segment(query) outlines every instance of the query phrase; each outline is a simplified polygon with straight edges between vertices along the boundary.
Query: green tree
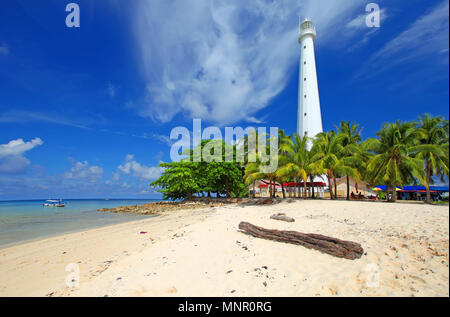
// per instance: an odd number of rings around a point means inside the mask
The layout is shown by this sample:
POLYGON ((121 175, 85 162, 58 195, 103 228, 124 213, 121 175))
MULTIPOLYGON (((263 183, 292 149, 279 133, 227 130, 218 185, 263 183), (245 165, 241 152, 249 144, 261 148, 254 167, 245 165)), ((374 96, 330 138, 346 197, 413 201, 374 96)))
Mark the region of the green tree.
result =
POLYGON ((317 164, 318 157, 315 152, 318 149, 313 146, 312 147, 309 154, 309 161, 310 159, 309 168, 309 172, 308 176, 312 183, 312 198, 315 198, 315 189, 314 180, 318 178, 322 179, 323 181, 323 175, 327 174, 326 168, 325 170, 320 164, 317 164))
MULTIPOLYGON (((255 182, 256 180, 267 179, 269 180, 269 193, 271 198, 274 198, 275 194, 275 184, 277 176, 276 177, 276 172, 264 173, 266 172, 261 172, 261 168, 262 164, 258 159, 257 162, 251 162, 247 163, 245 170, 244 179, 245 185, 249 185, 255 182)), ((252 189, 255 190, 255 188, 252 189)))
MULTIPOLYGON (((255 186, 255 182, 262 179, 267 178, 267 174, 261 173, 260 169, 259 165, 260 166, 259 162, 248 162, 245 169, 244 179, 244 183, 248 186, 253 183, 253 197, 255 197, 256 190, 255 186)), ((270 196, 272 197, 272 192, 270 192, 270 196)))
POLYGON ((242 197, 247 195, 248 191, 243 182, 243 171, 236 163, 232 162, 211 162, 207 164, 206 173, 206 177, 208 182, 215 192, 219 194, 224 193, 228 198, 233 197, 242 197))
POLYGON ((182 162, 164 163, 160 165, 164 170, 163 175, 157 180, 150 185, 159 189, 162 194, 164 199, 188 199, 197 194, 202 196, 207 193, 210 198, 212 191, 218 196, 224 194, 228 197, 243 197, 249 194, 243 182, 243 177, 244 169, 241 163, 236 162, 236 146, 229 146, 233 152, 232 162, 225 162, 226 143, 222 140, 207 140, 201 142, 198 146, 185 152, 186 157, 182 162), (208 150, 212 157, 218 160, 206 161, 204 156, 208 155, 208 150), (221 148, 221 152, 215 153, 221 148))
POLYGON ((426 191, 426 203, 431 203, 430 185, 433 181, 431 176, 437 176, 444 180, 445 175, 449 176, 449 140, 448 121, 441 117, 434 117, 427 114, 421 117, 419 117, 418 127, 421 133, 420 144, 414 148, 417 153, 417 157, 424 160, 425 183, 426 191))
POLYGON ((314 161, 318 168, 323 169, 326 173, 328 179, 328 183, 330 194, 331 199, 336 199, 336 192, 333 193, 333 189, 331 185, 331 180, 332 178, 335 185, 336 183, 337 166, 339 165, 339 159, 340 153, 342 149, 342 138, 344 137, 337 134, 334 131, 319 133, 315 138, 312 151, 314 152, 314 161))
POLYGON ((169 199, 173 200, 182 199, 190 199, 195 193, 199 192, 200 188, 194 175, 193 171, 195 170, 194 163, 188 162, 174 162, 170 163, 163 163, 158 166, 164 168, 162 176, 157 180, 151 183, 151 187, 159 188, 158 191, 163 194, 163 199, 169 199))
MULTIPOLYGON (((269 179, 269 193, 271 198, 275 198, 275 186, 277 178, 276 171, 277 170, 268 172, 264 171, 263 167, 268 166, 268 163, 261 162, 260 158, 260 154, 265 154, 267 155, 271 153, 271 147, 270 138, 267 138, 267 134, 263 136, 259 135, 255 131, 257 139, 261 137, 266 138, 265 142, 261 142, 265 145, 260 148, 260 145, 258 141, 256 147, 246 152, 246 157, 248 161, 250 156, 253 158, 251 162, 247 161, 245 168, 244 180, 245 184, 249 185, 253 183, 257 180, 264 179, 269 179)), ((283 131, 279 132, 275 143, 278 147, 277 156, 279 153, 279 143, 286 139, 283 131)), ((248 137, 245 141, 248 142, 248 137)), ((253 185, 253 191, 255 188, 253 185)), ((283 194, 284 197, 284 191, 283 194)))
POLYGON ((391 201, 396 202, 396 187, 407 184, 416 183, 416 180, 423 181, 424 179, 423 166, 424 162, 422 159, 415 157, 415 147, 422 134, 416 127, 416 122, 402 122, 398 121, 394 123, 385 123, 382 128, 377 134, 377 139, 373 138, 369 139, 364 142, 364 148, 370 151, 374 154, 367 166, 367 177, 374 183, 385 184, 392 195, 391 201))
POLYGON ((237 146, 235 145, 226 144, 224 140, 205 140, 201 142, 201 149, 196 153, 202 153, 202 159, 200 164, 205 166, 202 176, 207 188, 212 191, 217 193, 217 195, 224 194, 228 197, 243 197, 249 194, 245 186, 243 180, 244 170, 243 163, 237 161, 236 157, 237 153, 237 146), (216 154, 219 161, 205 162, 204 154, 207 154, 208 149, 210 149, 209 154, 214 158, 216 154), (232 162, 227 162, 226 151, 228 150, 232 152, 232 162), (222 153, 214 153, 215 150, 220 148, 222 153))
POLYGON ((360 177, 359 173, 356 168, 352 166, 354 163, 352 158, 345 157, 344 152, 343 140, 345 139, 345 135, 336 132, 332 130, 330 131, 321 133, 317 135, 313 145, 312 151, 314 154, 312 160, 316 170, 322 170, 326 172, 328 179, 330 194, 330 199, 337 199, 337 185, 336 178, 340 175, 348 175, 356 178, 360 177), (331 179, 333 179, 334 187, 334 194, 331 184, 331 179))
MULTIPOLYGON (((291 141, 291 137, 287 135, 286 135, 284 130, 279 130, 278 133, 278 169, 287 162, 284 161, 285 157, 286 151, 284 148, 284 144, 288 143, 291 141)), ((284 182, 288 179, 284 176, 280 176, 276 171, 276 176, 281 185, 283 198, 286 198, 286 194, 284 186, 284 182)))
MULTIPOLYGON (((280 165, 276 173, 277 177, 281 178, 292 177, 300 184, 300 180, 303 180, 304 190, 304 197, 306 200, 306 192, 308 176, 312 174, 313 170, 313 167, 311 163, 311 154, 307 147, 310 140, 307 136, 301 137, 297 134, 293 134, 292 139, 285 139, 284 143, 281 146, 281 153, 279 161, 280 165)), ((300 185, 299 186, 299 194, 300 192, 300 185)))
MULTIPOLYGON (((359 125, 354 123, 342 121, 339 127, 335 127, 342 136, 342 151, 341 153, 344 164, 356 169, 353 174, 360 174, 355 172, 361 168, 364 164, 364 155, 362 150, 360 146, 361 138, 361 129, 359 125)), ((350 175, 346 174, 346 181, 347 189, 346 191, 347 195, 346 199, 350 201, 350 180, 349 182, 350 175)))

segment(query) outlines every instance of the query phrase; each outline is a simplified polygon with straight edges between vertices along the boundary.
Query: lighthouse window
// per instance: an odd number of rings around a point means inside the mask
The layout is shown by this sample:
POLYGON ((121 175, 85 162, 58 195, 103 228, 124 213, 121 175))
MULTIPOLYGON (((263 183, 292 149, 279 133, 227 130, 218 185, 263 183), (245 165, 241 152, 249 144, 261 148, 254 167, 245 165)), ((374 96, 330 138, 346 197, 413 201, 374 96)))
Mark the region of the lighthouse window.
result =
POLYGON ((306 78, 304 78, 304 81, 306 81, 306 78))
POLYGON ((304 113, 304 116, 307 116, 307 113, 304 113))
POLYGON ((307 98, 307 95, 305 93, 304 98, 307 98))
POLYGON ((306 29, 311 28, 313 28, 312 24, 313 23, 309 21, 305 21, 302 26, 302 28, 306 29))
POLYGON ((306 45, 302 48, 306 49, 306 45))
POLYGON ((304 65, 306 65, 306 61, 304 61, 304 65))

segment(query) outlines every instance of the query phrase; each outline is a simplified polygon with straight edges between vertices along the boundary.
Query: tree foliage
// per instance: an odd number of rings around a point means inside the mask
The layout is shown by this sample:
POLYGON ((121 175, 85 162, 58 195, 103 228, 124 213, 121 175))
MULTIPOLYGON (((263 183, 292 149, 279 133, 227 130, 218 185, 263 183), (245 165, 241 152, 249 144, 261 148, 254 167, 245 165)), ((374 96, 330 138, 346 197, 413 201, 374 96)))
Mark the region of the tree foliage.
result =
MULTIPOLYGON (((180 162, 165 163, 158 165, 164 169, 162 176, 157 180, 149 184, 163 194, 163 199, 170 199, 174 200, 191 198, 195 195, 206 195, 210 196, 213 193, 218 196, 224 195, 227 197, 243 197, 249 194, 243 181, 244 170, 241 164, 234 159, 233 162, 225 162, 225 142, 219 141, 221 144, 213 144, 217 141, 203 141, 197 148, 185 153, 187 158, 180 162), (219 162, 212 161, 207 163, 203 158, 198 162, 194 162, 193 158, 205 148, 213 156, 216 154, 223 159, 219 162), (220 147, 214 147, 218 145, 222 148, 222 153, 214 153, 214 151, 220 147)), ((236 150, 232 147, 234 155, 236 150)))
POLYGON ((160 178, 152 183, 151 186, 159 188, 159 192, 163 193, 163 199, 169 199, 174 200, 190 198, 191 197, 200 190, 201 186, 196 174, 196 164, 189 162, 174 162, 170 163, 163 163, 158 166, 164 168, 164 172, 160 178))
MULTIPOLYGON (((262 172, 261 166, 268 164, 260 162, 260 154, 270 153, 270 143, 266 136, 250 135, 245 137, 234 145, 226 144, 223 140, 203 141, 197 147, 186 152, 186 159, 180 162, 164 163, 160 165, 164 170, 163 175, 151 184, 163 194, 164 199, 188 199, 194 196, 209 196, 244 197, 248 195, 248 186, 255 185, 255 180, 268 179, 270 183, 270 196, 275 197, 275 182, 282 183, 283 198, 285 194, 283 183, 294 181, 298 183, 310 181, 326 174, 331 199, 336 199, 336 178, 347 177, 347 199, 350 199, 349 177, 374 185, 386 185, 392 193, 392 200, 396 199, 395 188, 411 184, 424 184, 427 190, 427 202, 431 201, 429 187, 433 182, 433 177, 438 177, 442 179, 449 174, 449 122, 443 118, 424 115, 416 122, 405 122, 385 123, 373 138, 362 141, 361 128, 357 123, 343 122, 333 130, 321 133, 313 139, 295 134, 286 135, 283 130, 279 130, 278 139, 278 167, 276 171, 262 172), (266 138, 266 143, 256 144, 256 148, 250 149, 250 139, 254 140, 260 137, 266 138), (238 150, 243 152, 244 161, 238 162, 238 150), (233 160, 229 163, 230 152, 233 160)), ((306 197, 306 187, 304 191, 306 197)))
POLYGON ((433 176, 439 177, 441 181, 444 181, 444 177, 449 175, 449 122, 442 117, 436 117, 426 114, 420 117, 417 127, 421 133, 421 137, 418 141, 419 145, 413 148, 418 158, 424 161, 424 166, 426 194, 426 202, 431 204, 431 196, 429 187, 433 182, 433 176))
POLYGON ((416 128, 416 122, 398 122, 384 124, 382 128, 377 134, 377 139, 370 139, 366 140, 365 145, 366 149, 374 154, 367 167, 367 176, 373 184, 375 183, 387 185, 392 192, 392 201, 396 201, 396 187, 424 181, 423 164, 425 163, 420 158, 416 157, 414 147, 417 143, 422 135, 420 131, 416 128))

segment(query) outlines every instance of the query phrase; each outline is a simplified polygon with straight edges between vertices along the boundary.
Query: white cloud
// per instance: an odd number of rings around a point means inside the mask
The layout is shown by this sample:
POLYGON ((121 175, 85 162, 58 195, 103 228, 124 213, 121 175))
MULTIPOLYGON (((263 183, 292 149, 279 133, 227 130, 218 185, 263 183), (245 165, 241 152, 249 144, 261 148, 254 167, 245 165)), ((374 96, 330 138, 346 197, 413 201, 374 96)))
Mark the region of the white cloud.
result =
MULTIPOLYGON (((413 59, 432 54, 442 54, 442 52, 448 52, 449 44, 449 1, 445 0, 433 8, 427 13, 419 18, 407 29, 391 40, 382 48, 371 57, 371 62, 383 61, 383 68, 389 67, 413 59)), ((448 63, 448 55, 446 59, 448 63)))
MULTIPOLYGON (((351 20, 346 24, 346 28, 356 30, 354 29, 363 30, 370 30, 374 28, 371 28, 367 27, 366 22, 367 14, 369 13, 364 13, 359 15, 351 20)), ((381 26, 387 17, 387 13, 386 8, 382 8, 384 9, 380 9, 380 22, 381 26)))
POLYGON ((337 2, 312 0, 306 1, 288 0, 275 2, 262 0, 242 1, 212 1, 204 0, 188 1, 139 1, 135 10, 135 28, 143 65, 142 69, 147 82, 147 105, 139 110, 142 116, 167 123, 176 115, 181 113, 189 117, 197 117, 220 124, 233 123, 248 117, 267 106, 270 100, 283 90, 289 77, 295 70, 299 55, 298 36, 298 15, 311 18, 317 26, 319 43, 335 39, 344 17, 351 16, 356 7, 361 9, 360 1, 356 0, 337 2))
POLYGON ((347 51, 351 52, 367 44, 370 40, 372 36, 378 33, 380 29, 378 28, 371 28, 370 31, 365 32, 355 44, 349 46, 347 50, 347 51))
POLYGON ((347 51, 351 52, 367 44, 374 35, 379 34, 379 31, 383 28, 383 24, 388 17, 386 8, 382 8, 380 11, 380 28, 374 27, 367 27, 366 21, 367 13, 361 14, 351 20, 345 25, 346 29, 343 33, 343 37, 349 39, 353 39, 357 42, 348 46, 347 51))
POLYGON ((11 174, 18 174, 23 173, 28 166, 29 166, 30 162, 28 159, 22 156, 8 156, 1 159, 0 160, 0 173, 11 174))
POLYGON ((103 175, 103 169, 98 166, 89 166, 88 161, 82 162, 73 162, 72 167, 69 171, 63 174, 63 177, 67 179, 80 180, 92 182, 95 182, 100 179, 103 175))
POLYGON ((162 168, 158 167, 150 167, 142 165, 135 160, 133 155, 129 154, 125 158, 125 163, 118 166, 118 170, 124 174, 129 175, 135 176, 145 180, 154 180, 160 177, 162 172, 162 168))
POLYGON ((347 28, 354 29, 359 29, 365 27, 366 15, 367 14, 361 14, 347 23, 346 26, 347 28))
POLYGON ((74 120, 74 118, 70 118, 53 114, 15 110, 11 110, 0 114, 0 123, 29 123, 33 122, 48 123, 82 129, 96 131, 135 138, 146 139, 150 139, 150 136, 146 134, 138 135, 120 131, 115 131, 103 128, 97 129, 92 126, 95 124, 100 124, 104 125, 108 122, 102 115, 94 115, 96 116, 89 115, 89 118, 74 120))
POLYGON ((24 142, 23 139, 12 140, 6 144, 0 144, 0 173, 16 174, 24 172, 30 162, 27 158, 23 156, 25 152, 29 151, 34 148, 43 144, 43 141, 39 138, 35 138, 28 142, 24 142))
POLYGON ((169 136, 160 134, 153 133, 152 136, 155 140, 156 139, 162 143, 166 144, 166 145, 170 146, 177 140, 171 140, 169 136))
POLYGON ((8 46, 4 43, 3 42, 0 46, 0 54, 3 55, 7 55, 9 54, 9 50, 8 46))
POLYGON ((2 158, 8 156, 19 156, 32 149, 35 147, 43 144, 43 141, 39 138, 35 138, 29 142, 24 142, 23 139, 11 140, 9 143, 5 144, 0 144, 0 158, 2 158))
POLYGON ((51 115, 42 113, 25 111, 16 110, 13 110, 0 114, 0 123, 18 123, 41 122, 50 123, 59 125, 68 126, 84 129, 89 129, 87 126, 74 122, 67 118, 56 115, 51 115))
POLYGON ((120 174, 117 172, 113 172, 112 180, 115 181, 121 180, 120 179, 120 174))
POLYGON ((246 120, 248 122, 258 124, 264 123, 264 121, 256 118, 252 116, 251 117, 247 117, 246 120))

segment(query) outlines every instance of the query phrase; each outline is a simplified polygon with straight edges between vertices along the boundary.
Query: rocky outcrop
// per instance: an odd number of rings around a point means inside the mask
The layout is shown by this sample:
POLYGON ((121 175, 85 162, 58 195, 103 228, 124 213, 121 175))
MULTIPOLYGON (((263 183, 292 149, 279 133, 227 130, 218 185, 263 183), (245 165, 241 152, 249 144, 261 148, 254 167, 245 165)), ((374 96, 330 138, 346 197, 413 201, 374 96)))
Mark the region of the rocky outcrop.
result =
POLYGON ((157 215, 172 211, 184 209, 193 209, 222 206, 228 204, 255 205, 260 205, 275 204, 283 201, 279 199, 261 198, 205 198, 198 198, 196 197, 188 200, 177 202, 157 202, 140 205, 125 206, 121 206, 113 208, 101 208, 97 210, 100 212, 125 213, 132 213, 146 215, 157 215))
POLYGON ((121 206, 113 208, 101 208, 97 210, 100 212, 125 213, 132 213, 146 215, 156 215, 176 210, 185 209, 192 209, 203 208, 211 205, 207 204, 194 202, 154 202, 156 203, 151 203, 140 205, 125 206, 121 206))

